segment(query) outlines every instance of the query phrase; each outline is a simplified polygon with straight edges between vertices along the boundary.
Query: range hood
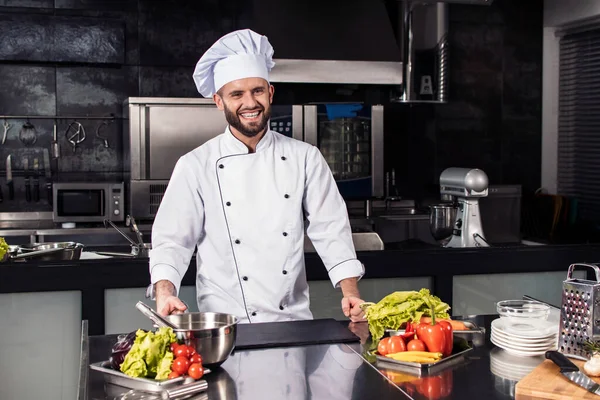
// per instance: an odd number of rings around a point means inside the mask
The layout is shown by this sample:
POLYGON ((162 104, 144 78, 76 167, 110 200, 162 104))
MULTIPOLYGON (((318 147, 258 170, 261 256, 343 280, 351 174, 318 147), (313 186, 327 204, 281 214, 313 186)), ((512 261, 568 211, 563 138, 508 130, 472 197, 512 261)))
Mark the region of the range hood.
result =
POLYGON ((332 0, 325 1, 311 0, 255 0, 251 2, 252 16, 244 25, 268 37, 275 50, 274 58, 275 64, 270 76, 272 82, 291 83, 394 85, 400 88, 402 94, 394 100, 404 102, 431 101, 446 102, 448 3, 477 4, 491 4, 493 0, 332 0))

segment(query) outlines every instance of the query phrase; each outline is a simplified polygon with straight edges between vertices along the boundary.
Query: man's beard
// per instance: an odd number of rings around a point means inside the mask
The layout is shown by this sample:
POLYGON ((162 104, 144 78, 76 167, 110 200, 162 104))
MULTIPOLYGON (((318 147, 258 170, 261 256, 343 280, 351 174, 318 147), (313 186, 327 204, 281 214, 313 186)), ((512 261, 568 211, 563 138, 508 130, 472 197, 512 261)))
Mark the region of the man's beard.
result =
POLYGON ((257 121, 243 123, 239 114, 230 110, 224 103, 224 110, 226 119, 230 126, 234 128, 245 136, 248 137, 253 137, 264 131, 266 127, 271 114, 270 105, 266 110, 259 104, 260 119, 257 121))

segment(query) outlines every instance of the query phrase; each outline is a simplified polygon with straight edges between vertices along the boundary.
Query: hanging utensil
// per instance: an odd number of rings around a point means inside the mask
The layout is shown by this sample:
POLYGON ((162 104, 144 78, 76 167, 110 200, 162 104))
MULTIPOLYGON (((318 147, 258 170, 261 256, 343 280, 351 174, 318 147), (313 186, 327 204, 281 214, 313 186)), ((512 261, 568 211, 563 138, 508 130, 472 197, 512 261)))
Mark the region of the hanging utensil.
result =
POLYGON ((51 168, 49 158, 49 153, 48 149, 44 149, 43 152, 44 169, 46 181, 45 186, 46 186, 47 198, 49 204, 53 206, 53 194, 51 176, 51 168))
POLYGON ((39 163, 38 158, 34 158, 33 165, 33 201, 35 202, 39 202, 40 198, 39 174, 39 163))
POLYGON ((7 132, 10 130, 11 126, 5 119, 3 124, 4 132, 2 138, 1 144, 4 145, 7 137, 7 132))
POLYGON ((96 130, 96 136, 97 138, 102 140, 105 148, 109 148, 109 143, 107 138, 100 135, 100 131, 102 128, 103 127, 108 126, 111 121, 110 122, 104 121, 102 121, 98 126, 96 130))
POLYGON ((12 174, 12 166, 11 157, 10 153, 7 157, 6 162, 6 176, 7 184, 9 191, 9 200, 14 200, 14 186, 12 174))
POLYGON ((60 149, 59 144, 57 138, 57 125, 56 120, 54 120, 53 127, 53 139, 51 144, 52 158, 57 160, 60 156, 60 149))
POLYGON ((23 160, 23 165, 25 180, 25 186, 26 200, 27 202, 31 202, 31 189, 29 176, 28 165, 28 158, 24 157, 23 160))
POLYGON ((37 132, 34 125, 27 121, 22 127, 19 133, 19 138, 24 145, 30 146, 36 143, 37 139, 37 132))
POLYGON ((65 133, 65 135, 68 141, 73 147, 73 153, 75 153, 78 145, 86 139, 86 135, 85 130, 82 124, 74 120, 68 127, 65 133))
POLYGON ((179 327, 166 319, 144 303, 138 300, 136 307, 140 312, 150 319, 157 325, 160 327, 162 326, 167 327, 174 329, 178 329, 179 327))

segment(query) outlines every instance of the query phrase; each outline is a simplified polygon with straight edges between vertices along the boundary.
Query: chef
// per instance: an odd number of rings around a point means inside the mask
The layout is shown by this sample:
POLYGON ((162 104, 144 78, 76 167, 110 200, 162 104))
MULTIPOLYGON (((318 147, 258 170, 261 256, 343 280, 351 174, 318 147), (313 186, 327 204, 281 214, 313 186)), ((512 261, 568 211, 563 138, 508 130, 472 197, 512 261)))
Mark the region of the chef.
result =
POLYGON ((269 82, 269 72, 273 66, 273 49, 266 37, 249 30, 239 30, 223 36, 198 60, 193 76, 198 91, 205 97, 212 96, 218 108, 223 111, 228 125, 223 133, 181 157, 176 164, 153 225, 152 236, 153 249, 150 255, 151 292, 156 301, 156 309, 163 315, 183 312, 187 307, 177 296, 192 255, 196 249, 197 276, 196 283, 198 308, 202 312, 217 312, 233 314, 243 322, 259 322, 312 319, 304 260, 305 218, 306 232, 324 263, 333 287, 342 290, 341 306, 343 313, 353 321, 364 320, 357 283, 364 273, 364 266, 357 260, 346 207, 327 164, 318 149, 310 144, 287 137, 268 129, 274 88, 269 82))

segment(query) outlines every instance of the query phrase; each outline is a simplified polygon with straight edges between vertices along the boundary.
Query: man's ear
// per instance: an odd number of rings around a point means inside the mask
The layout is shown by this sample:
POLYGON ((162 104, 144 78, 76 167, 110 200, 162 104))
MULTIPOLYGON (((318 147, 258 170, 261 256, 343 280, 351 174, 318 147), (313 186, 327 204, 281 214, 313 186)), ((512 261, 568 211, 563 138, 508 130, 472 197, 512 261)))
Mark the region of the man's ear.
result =
POLYGON ((269 85, 269 100, 271 105, 273 101, 274 91, 274 87, 273 85, 269 85))
POLYGON ((221 96, 217 93, 216 92, 213 96, 213 99, 219 110, 223 111, 224 109, 223 100, 221 96))

